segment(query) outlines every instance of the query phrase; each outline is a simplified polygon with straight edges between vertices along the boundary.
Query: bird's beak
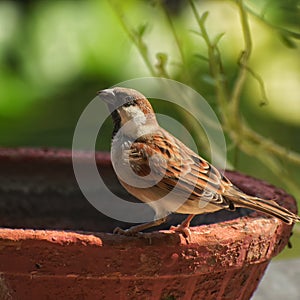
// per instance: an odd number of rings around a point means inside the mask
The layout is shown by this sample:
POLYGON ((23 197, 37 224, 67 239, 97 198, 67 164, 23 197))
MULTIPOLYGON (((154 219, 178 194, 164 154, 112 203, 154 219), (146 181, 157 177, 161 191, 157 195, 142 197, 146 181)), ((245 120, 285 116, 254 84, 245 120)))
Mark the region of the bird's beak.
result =
POLYGON ((103 89, 105 90, 101 90, 97 92, 97 93, 101 99, 105 102, 109 104, 112 104, 115 100, 116 95, 115 94, 113 89, 103 89))

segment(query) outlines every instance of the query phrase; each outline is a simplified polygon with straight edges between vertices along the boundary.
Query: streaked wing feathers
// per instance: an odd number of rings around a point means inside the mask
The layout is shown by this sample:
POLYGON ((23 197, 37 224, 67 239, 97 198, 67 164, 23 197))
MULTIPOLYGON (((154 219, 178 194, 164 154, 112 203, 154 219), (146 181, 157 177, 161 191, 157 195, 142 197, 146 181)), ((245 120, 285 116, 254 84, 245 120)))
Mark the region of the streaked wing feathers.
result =
POLYGON ((162 129, 154 134, 142 136, 133 143, 131 147, 131 152, 129 156, 130 165, 136 174, 140 176, 148 176, 154 181, 158 182, 156 186, 169 192, 176 186, 178 193, 187 196, 189 200, 198 200, 206 201, 218 206, 232 210, 234 209, 233 203, 220 195, 233 184, 225 177, 214 167, 191 150, 178 140, 162 129))

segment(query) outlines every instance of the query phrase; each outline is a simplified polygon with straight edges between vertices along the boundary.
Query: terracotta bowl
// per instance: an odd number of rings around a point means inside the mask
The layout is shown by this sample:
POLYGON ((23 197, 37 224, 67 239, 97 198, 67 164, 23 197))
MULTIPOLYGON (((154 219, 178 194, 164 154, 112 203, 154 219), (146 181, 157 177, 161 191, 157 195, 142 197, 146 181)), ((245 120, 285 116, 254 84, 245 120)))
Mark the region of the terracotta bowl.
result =
MULTIPOLYGON (((271 258, 278 254, 288 243, 292 228, 276 219, 242 209, 235 213, 224 212, 196 217, 192 229, 192 241, 188 244, 181 235, 167 230, 171 224, 177 225, 185 216, 173 215, 161 231, 150 232, 134 237, 128 237, 111 234, 113 227, 120 226, 125 228, 131 225, 110 219, 93 208, 81 193, 74 177, 70 151, 43 149, 0 149, 0 256, 0 299, 158 299, 163 300, 186 299, 249 299, 256 288, 271 258)), ((280 204, 296 213, 296 204, 294 198, 282 190, 262 181, 234 172, 225 173, 236 185, 247 193, 267 198, 276 198, 280 204)), ((127 194, 118 182, 112 170, 108 153, 97 153, 97 161, 101 174, 114 192, 131 201, 136 201, 127 194)))

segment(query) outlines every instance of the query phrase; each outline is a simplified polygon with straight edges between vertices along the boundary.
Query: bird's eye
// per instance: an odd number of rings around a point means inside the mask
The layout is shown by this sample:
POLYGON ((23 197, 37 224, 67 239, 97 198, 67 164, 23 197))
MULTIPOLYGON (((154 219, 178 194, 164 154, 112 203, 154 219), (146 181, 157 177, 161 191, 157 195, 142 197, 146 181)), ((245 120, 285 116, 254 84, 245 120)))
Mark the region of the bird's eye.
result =
POLYGON ((126 102, 130 102, 134 100, 134 97, 130 96, 126 96, 125 99, 126 102))
POLYGON ((122 105, 125 107, 128 107, 132 105, 134 103, 130 102, 126 102, 122 105))
POLYGON ((126 107, 132 106, 136 104, 133 97, 131 96, 127 96, 125 99, 125 103, 122 105, 126 107))

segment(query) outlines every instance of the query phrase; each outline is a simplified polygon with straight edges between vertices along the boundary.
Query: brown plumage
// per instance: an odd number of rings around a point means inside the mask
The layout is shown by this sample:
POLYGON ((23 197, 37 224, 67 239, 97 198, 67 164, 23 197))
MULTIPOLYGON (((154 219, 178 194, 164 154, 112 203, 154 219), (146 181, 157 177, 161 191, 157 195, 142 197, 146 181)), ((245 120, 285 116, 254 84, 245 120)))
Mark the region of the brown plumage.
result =
MULTIPOLYGON (((112 151, 112 157, 122 166, 128 165, 141 181, 146 180, 150 188, 140 188, 127 183, 121 178, 118 178, 126 190, 137 198, 153 207, 158 216, 162 210, 192 215, 177 228, 189 236, 188 226, 193 215, 198 214, 217 211, 221 209, 233 210, 237 207, 244 207, 259 211, 278 218, 289 224, 300 221, 300 217, 271 200, 267 200, 245 194, 236 187, 213 166, 165 130, 161 128, 157 122, 152 106, 144 96, 135 90, 124 88, 115 88, 99 92, 100 97, 108 104, 114 120, 114 136, 122 128, 122 134, 116 138, 118 142, 118 147, 112 151), (165 207, 157 206, 155 201, 167 195, 172 191, 172 198, 167 200, 165 207), (186 199, 183 204, 181 199, 186 199)), ((157 221, 132 227, 125 231, 118 228, 118 233, 130 234, 161 223, 165 218, 157 221)))

